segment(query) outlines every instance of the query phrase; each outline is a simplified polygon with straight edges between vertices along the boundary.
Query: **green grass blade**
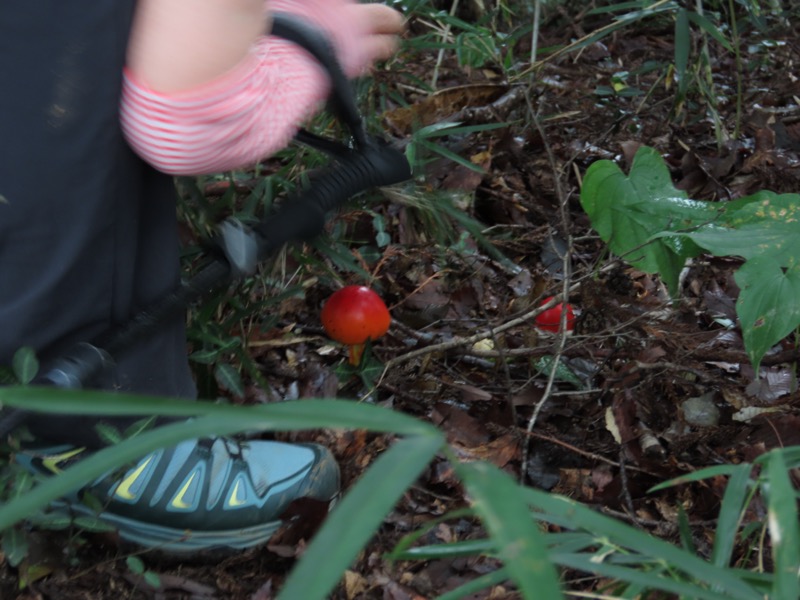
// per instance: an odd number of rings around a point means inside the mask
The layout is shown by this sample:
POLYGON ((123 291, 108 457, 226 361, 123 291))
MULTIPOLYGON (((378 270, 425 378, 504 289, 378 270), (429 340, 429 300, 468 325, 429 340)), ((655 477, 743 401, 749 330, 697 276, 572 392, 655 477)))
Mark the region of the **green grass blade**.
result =
POLYGON ((15 498, 0 506, 0 531, 18 522, 57 499, 99 477, 109 471, 129 463, 153 450, 175 444, 186 439, 210 435, 222 435, 236 432, 248 428, 243 419, 221 419, 217 417, 202 417, 192 421, 167 425, 126 440, 117 445, 101 450, 67 469, 61 474, 45 480, 31 489, 22 497, 15 498))
POLYGON ((768 496, 768 525, 773 551, 775 577, 770 597, 774 600, 794 600, 800 597, 800 581, 797 576, 800 571, 800 527, 798 523, 798 515, 796 495, 789 478, 782 452, 773 450, 767 464, 766 482, 763 484, 768 496))
POLYGON ((551 557, 558 565, 594 574, 614 580, 630 583, 648 590, 659 590, 675 594, 682 598, 694 600, 730 600, 730 594, 709 590, 696 583, 671 578, 662 571, 646 570, 639 567, 630 568, 611 564, 595 560, 592 555, 584 554, 555 554, 551 557))
POLYGON ((142 413, 181 416, 204 415, 188 421, 166 425, 143 433, 100 451, 65 470, 61 475, 44 480, 20 498, 15 498, 0 506, 0 530, 5 529, 43 507, 111 470, 127 464, 156 449, 173 445, 189 438, 224 435, 243 431, 266 430, 292 430, 328 427, 361 428, 377 431, 403 433, 439 439, 440 434, 433 426, 392 411, 371 405, 342 401, 297 401, 258 407, 244 407, 217 405, 209 403, 119 395, 109 402, 107 393, 39 388, 0 388, 0 401, 10 400, 32 409, 42 410, 56 406, 64 412, 122 414, 142 413))
POLYGON ((439 596, 437 600, 457 600, 469 597, 484 589, 501 583, 510 578, 506 568, 504 567, 486 574, 466 583, 459 587, 439 596))
POLYGON ((736 471, 738 466, 732 465, 715 465, 715 466, 704 468, 685 475, 680 476, 663 482, 650 488, 647 493, 658 491, 686 483, 694 482, 718 476, 732 476, 736 471))
POLYGON ((474 511, 468 508, 462 508, 447 513, 439 517, 430 520, 410 533, 403 536, 396 544, 392 551, 384 554, 385 558, 390 561, 403 558, 402 554, 410 549, 414 551, 420 548, 411 548, 416 542, 426 535, 440 524, 448 521, 463 518, 474 518, 474 511))
POLYGON ((488 539, 478 539, 432 545, 428 545, 394 551, 386 557, 395 560, 427 560, 450 559, 467 556, 485 555, 489 554, 496 555, 496 543, 488 539))
POLYGON ((427 434, 438 431, 434 426, 406 415, 377 406, 344 400, 322 400, 308 399, 256 406, 233 406, 208 402, 132 395, 90 390, 64 390, 45 387, 0 387, 0 405, 18 407, 37 411, 68 414, 100 414, 109 416, 132 415, 153 415, 177 417, 192 417, 202 415, 215 416, 221 419, 239 420, 244 425, 241 430, 297 430, 319 428, 360 428, 378 432, 396 433, 402 435, 427 434))
POLYGON ((691 49, 691 34, 689 30, 689 20, 686 9, 680 9, 677 13, 675 21, 675 39, 674 62, 676 74, 678 75, 678 100, 683 101, 688 85, 689 78, 687 71, 689 53, 691 49))
POLYGON ((504 472, 487 463, 457 464, 456 471, 462 480, 473 503, 473 507, 486 527, 511 578, 516 583, 525 599, 544 598, 555 600, 562 597, 558 573, 550 561, 543 539, 543 534, 531 516, 523 494, 523 488, 504 472))
POLYGON ((642 562, 649 560, 656 560, 675 569, 681 570, 689 576, 710 586, 714 586, 731 599, 744 600, 760 600, 764 598, 729 570, 718 567, 682 549, 632 527, 624 523, 601 514, 572 500, 529 488, 524 488, 525 499, 537 511, 536 518, 547 521, 556 520, 562 521, 568 520, 570 528, 587 531, 597 536, 598 540, 608 540, 611 544, 628 549, 642 556, 642 562))
POLYGON ((363 547, 377 530, 383 520, 403 493, 413 482, 445 443, 443 437, 438 434, 406 438, 398 442, 389 450, 379 457, 333 511, 304 554, 302 560, 290 575, 277 600, 324 600, 363 547))
POLYGON ((729 565, 735 545, 736 538, 738 533, 740 520, 743 508, 747 500, 751 484, 750 473, 753 466, 746 464, 737 465, 731 475, 726 487, 719 513, 711 559, 714 564, 720 567, 725 567, 729 565))

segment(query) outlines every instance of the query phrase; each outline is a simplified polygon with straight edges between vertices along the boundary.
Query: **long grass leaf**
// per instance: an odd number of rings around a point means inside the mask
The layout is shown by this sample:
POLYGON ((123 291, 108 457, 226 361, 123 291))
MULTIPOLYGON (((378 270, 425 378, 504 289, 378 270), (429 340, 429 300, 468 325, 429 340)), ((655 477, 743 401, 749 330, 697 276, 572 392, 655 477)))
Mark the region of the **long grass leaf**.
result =
POLYGON ((671 578, 662 571, 647 570, 620 566, 594 560, 591 555, 581 554, 564 555, 555 553, 552 558, 558 565, 594 574, 614 580, 621 581, 636 585, 648 590, 659 590, 675 594, 682 598, 694 600, 730 600, 730 596, 725 593, 710 590, 697 583, 671 578))
POLYGON ((302 560, 290 575, 279 595, 277 600, 324 600, 363 547, 377 530, 383 520, 403 493, 413 482, 444 444, 443 437, 437 434, 403 439, 378 458, 333 511, 304 554, 302 560))
POLYGON ((472 597, 481 590, 499 584, 510 578, 506 568, 500 568, 500 569, 490 572, 466 583, 438 597, 437 600, 457 600, 472 597))
POLYGON ((544 598, 551 600, 562 598, 558 573, 549 559, 541 531, 530 515, 523 493, 523 488, 504 472, 489 463, 458 464, 455 468, 473 501, 473 505, 497 547, 498 556, 503 562, 511 578, 516 583, 525 599, 544 598))
POLYGON ((770 598, 777 600, 792 600, 800 598, 800 581, 798 577, 800 570, 800 527, 798 523, 798 515, 796 493, 790 481, 781 451, 772 451, 767 466, 766 481, 763 485, 768 495, 768 525, 773 552, 775 577, 770 598))
POLYGON ((648 489, 648 493, 658 491, 686 483, 699 481, 720 475, 727 476, 732 475, 737 469, 737 465, 715 465, 715 466, 704 468, 685 475, 680 476, 663 482, 648 489))
POLYGON ((729 566, 735 544, 743 508, 747 500, 748 492, 751 486, 750 472, 753 468, 747 463, 736 466, 728 481, 721 505, 715 533, 714 544, 711 559, 714 564, 720 567, 729 566))
POLYGON ((2 387, 0 391, 0 405, 24 408, 29 410, 68 414, 100 414, 109 416, 130 415, 153 415, 177 417, 190 417, 206 415, 237 420, 243 423, 250 419, 251 426, 245 425, 242 430, 256 429, 265 430, 296 430, 318 428, 357 428, 408 435, 429 433, 437 430, 432 425, 395 411, 372 405, 343 400, 324 400, 308 399, 256 406, 231 406, 202 401, 191 401, 88 390, 66 390, 43 387, 2 387))
POLYGON ((718 567, 682 549, 632 527, 624 523, 601 514, 572 500, 525 487, 524 494, 529 504, 539 512, 535 514, 535 518, 547 521, 554 518, 562 522, 568 518, 570 528, 591 532, 600 540, 605 539, 614 545, 626 548, 647 558, 659 561, 663 564, 682 571, 691 577, 704 582, 709 586, 715 586, 728 595, 728 599, 734 598, 740 600, 759 600, 763 597, 728 569, 718 567))

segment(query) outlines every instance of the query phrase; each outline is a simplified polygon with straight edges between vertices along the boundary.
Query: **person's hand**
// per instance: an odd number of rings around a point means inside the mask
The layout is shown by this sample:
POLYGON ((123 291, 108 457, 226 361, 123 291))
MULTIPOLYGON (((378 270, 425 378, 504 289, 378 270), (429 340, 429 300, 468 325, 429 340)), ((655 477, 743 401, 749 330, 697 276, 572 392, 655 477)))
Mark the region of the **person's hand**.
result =
POLYGON ((334 46, 339 61, 346 75, 356 77, 365 73, 377 61, 389 58, 395 51, 399 41, 398 37, 404 28, 404 18, 401 13, 385 5, 373 3, 361 4, 353 0, 268 0, 267 5, 268 11, 289 13, 308 22, 326 33, 334 46))

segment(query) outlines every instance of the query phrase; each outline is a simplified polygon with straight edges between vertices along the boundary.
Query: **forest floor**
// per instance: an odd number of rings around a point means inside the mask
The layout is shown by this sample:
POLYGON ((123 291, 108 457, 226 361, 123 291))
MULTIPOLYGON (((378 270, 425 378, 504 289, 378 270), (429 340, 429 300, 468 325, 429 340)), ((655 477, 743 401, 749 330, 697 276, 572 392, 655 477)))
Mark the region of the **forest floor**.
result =
MULTIPOLYGON (((375 76, 382 87, 406 98, 408 108, 387 107, 380 121, 393 138, 408 143, 411 125, 507 123, 486 131, 437 139, 436 143, 484 168, 482 174, 444 158, 428 161, 416 175, 417 192, 447 198, 483 225, 496 254, 454 225, 449 247, 435 234, 417 206, 387 197, 369 213, 356 209, 340 214, 337 221, 369 237, 375 212, 381 215, 390 243, 381 247, 379 259, 363 261, 390 307, 394 322, 389 334, 374 345, 374 355, 384 367, 369 400, 430 421, 442 429, 462 460, 489 460, 526 484, 568 496, 673 542, 677 540, 680 509, 685 512, 699 553, 710 544, 725 479, 647 493, 652 485, 708 465, 747 461, 772 448, 800 444, 800 395, 797 384, 798 338, 794 334, 766 355, 758 376, 750 365, 735 318, 737 258, 699 257, 682 273, 680 298, 673 304, 658 277, 633 269, 609 254, 579 203, 581 177, 595 160, 612 159, 626 170, 640 145, 655 147, 669 164, 674 183, 692 198, 723 201, 766 189, 782 193, 800 190, 800 46, 796 30, 772 31, 769 45, 757 31, 743 32, 742 112, 738 138, 719 139, 702 98, 691 92, 678 115, 664 72, 674 59, 673 26, 670 20, 622 29, 581 51, 548 60, 533 74, 510 83, 497 67, 465 68, 448 52, 437 69, 437 51, 407 53, 375 76), (568 275, 569 299, 577 314, 575 329, 566 337, 539 331, 525 314, 545 297, 560 293, 568 275), (438 69, 437 93, 429 96, 404 84, 413 75, 427 79, 438 69), (556 355, 571 369, 547 389, 550 359, 556 355), (489 341, 476 345, 470 335, 491 330, 489 341), (536 407, 541 410, 530 433, 527 427, 536 407)), ((166 564, 144 557, 148 570, 159 575, 162 587, 156 590, 126 565, 125 556, 107 537, 87 535, 68 557, 43 550, 49 574, 19 591, 16 570, 0 566, 0 598, 12 600, 194 599, 269 600, 304 546, 304 532, 289 530, 266 547, 210 564, 166 564)), ((477 557, 391 564, 382 558, 403 536, 428 521, 468 503, 446 460, 441 459, 408 491, 350 570, 334 597, 346 599, 425 600, 498 567, 493 559, 477 557)), ((361 397, 363 381, 341 375, 342 352, 323 335, 318 308, 331 290, 320 286, 280 303, 280 325, 266 332, 254 327, 248 344, 272 391, 249 387, 246 402, 281 397, 361 397)), ((313 439, 330 447, 341 463, 345 490, 391 442, 391 437, 363 432, 317 431, 285 439, 313 439)), ((736 118, 737 66, 732 53, 717 48, 711 65, 723 124, 733 132, 736 118)), ((540 45, 552 48, 578 38, 608 22, 553 14, 542 30, 540 45)), ((481 533, 475 521, 458 519, 434 527, 425 542, 471 539, 481 533)), ((599 583, 585 573, 565 573, 565 588, 590 593, 599 583)), ((470 598, 499 600, 519 597, 511 585, 494 587, 470 598)), ((53 546, 53 533, 34 536, 42 546, 53 546)))

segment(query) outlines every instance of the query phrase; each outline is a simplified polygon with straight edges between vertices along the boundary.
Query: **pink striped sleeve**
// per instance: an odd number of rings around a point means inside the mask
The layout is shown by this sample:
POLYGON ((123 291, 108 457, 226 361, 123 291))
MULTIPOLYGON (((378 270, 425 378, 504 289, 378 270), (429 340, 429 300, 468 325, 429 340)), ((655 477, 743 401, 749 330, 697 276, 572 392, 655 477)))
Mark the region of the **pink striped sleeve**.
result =
POLYGON ((198 89, 176 94, 162 94, 149 89, 136 80, 135 75, 126 70, 121 105, 121 120, 123 131, 131 147, 145 160, 161 171, 175 175, 195 175, 221 172, 251 166, 287 145, 302 123, 313 114, 327 97, 330 85, 327 75, 314 59, 300 47, 279 38, 263 37, 249 56, 232 71, 219 79, 198 89))

